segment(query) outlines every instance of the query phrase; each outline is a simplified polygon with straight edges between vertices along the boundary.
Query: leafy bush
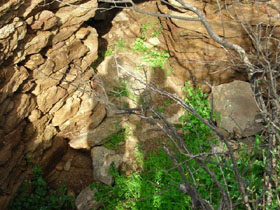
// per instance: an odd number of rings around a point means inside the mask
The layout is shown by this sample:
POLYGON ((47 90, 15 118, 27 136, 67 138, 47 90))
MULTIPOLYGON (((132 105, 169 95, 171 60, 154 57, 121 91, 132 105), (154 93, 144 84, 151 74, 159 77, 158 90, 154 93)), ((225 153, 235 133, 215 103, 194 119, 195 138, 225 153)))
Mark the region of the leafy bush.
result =
POLYGON ((129 135, 129 128, 128 126, 124 128, 119 131, 114 133, 110 136, 108 137, 104 140, 103 139, 104 145, 105 147, 109 149, 117 149, 119 143, 125 141, 125 140, 129 135))
POLYGON ((172 163, 166 153, 162 149, 157 153, 151 153, 144 162, 144 167, 142 172, 136 172, 128 176, 124 176, 122 175, 112 167, 110 172, 114 175, 115 183, 113 186, 106 186, 96 183, 91 185, 92 189, 96 187, 98 191, 95 195, 94 199, 104 204, 102 209, 114 209, 118 210, 131 209, 139 210, 156 209, 164 209, 177 210, 186 209, 189 205, 190 200, 181 192, 179 192, 174 184, 180 180, 180 176, 177 171, 171 171, 167 177, 167 175, 164 170, 167 170, 172 167, 172 163), (166 191, 165 194, 161 192, 166 191))
POLYGON ((66 187, 62 186, 56 191, 54 190, 49 190, 47 184, 42 177, 43 173, 42 169, 36 165, 33 169, 33 176, 31 181, 25 181, 22 186, 17 193, 15 197, 9 204, 9 209, 12 210, 52 210, 59 209, 59 210, 63 209, 67 210, 74 209, 74 197, 65 195, 67 191, 66 187))
MULTIPOLYGON (((190 196, 179 191, 179 184, 183 183, 182 178, 172 163, 169 157, 162 149, 159 149, 149 154, 138 162, 143 164, 142 170, 134 173, 128 176, 122 175, 112 167, 111 172, 115 178, 115 182, 113 186, 105 186, 98 184, 93 184, 91 187, 99 189, 94 198, 103 204, 104 209, 115 209, 119 210, 126 209, 159 209, 163 210, 176 209, 191 209, 191 201, 190 196)), ((244 209, 242 202, 242 197, 239 190, 239 185, 236 181, 236 176, 233 170, 233 163, 226 153, 213 156, 213 145, 223 144, 213 134, 209 128, 193 115, 186 113, 179 118, 180 126, 176 128, 183 130, 184 136, 184 141, 186 145, 194 155, 199 155, 207 153, 212 154, 208 156, 202 156, 201 160, 205 165, 215 176, 222 186, 222 188, 228 192, 230 197, 234 203, 240 203, 235 209, 244 209)), ((246 183, 247 190, 250 192, 249 200, 253 201, 262 196, 263 188, 263 172, 267 162, 259 155, 266 152, 260 145, 261 137, 257 136, 256 141, 253 148, 249 150, 247 145, 240 143, 240 148, 237 154, 237 161, 238 169, 246 183)), ((171 145, 167 145, 176 157, 177 161, 182 164, 187 164, 187 167, 182 168, 188 183, 196 188, 202 198, 210 202, 215 210, 220 206, 221 196, 220 190, 212 178, 195 159, 181 154, 174 149, 171 145)), ((192 106, 204 119, 217 118, 216 114, 211 112, 211 108, 207 99, 208 95, 202 92, 201 88, 193 88, 187 82, 183 90, 188 94, 185 99, 185 103, 192 106)), ((277 206, 276 197, 274 206, 277 206)), ((171 103, 166 102, 165 106, 171 103)), ((280 192, 279 189, 274 195, 280 192)), ((278 164, 280 166, 280 160, 278 164)))

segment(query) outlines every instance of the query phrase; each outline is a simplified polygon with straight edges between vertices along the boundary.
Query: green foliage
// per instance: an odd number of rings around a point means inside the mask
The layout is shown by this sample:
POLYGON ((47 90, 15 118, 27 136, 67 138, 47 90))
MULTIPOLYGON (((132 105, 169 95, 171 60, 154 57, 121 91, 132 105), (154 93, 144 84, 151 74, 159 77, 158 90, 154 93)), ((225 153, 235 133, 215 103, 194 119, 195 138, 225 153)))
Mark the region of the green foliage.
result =
POLYGON ((144 167, 142 172, 136 172, 128 176, 124 176, 115 170, 111 170, 115 180, 115 184, 112 186, 106 186, 99 184, 92 184, 91 188, 97 188, 98 192, 95 195, 94 199, 95 199, 103 204, 103 209, 114 209, 118 210, 131 209, 135 210, 158 209, 166 209, 175 210, 188 209, 190 200, 182 193, 177 191, 178 187, 173 183, 180 180, 180 176, 177 171, 171 171, 168 176, 164 170, 172 167, 172 164, 166 153, 162 149, 157 153, 151 153, 144 162, 144 167), (161 191, 167 191, 164 193, 161 191))
MULTIPOLYGON (((137 99, 136 95, 132 92, 128 86, 126 81, 122 79, 120 79, 120 86, 114 86, 112 91, 109 91, 108 95, 111 96, 118 98, 126 97, 134 101, 135 103, 137 100, 137 99)), ((123 107, 128 108, 129 104, 128 103, 124 103, 123 107)))
MULTIPOLYGON (((135 41, 132 45, 133 47, 133 51, 135 52, 139 52, 143 54, 143 57, 144 63, 140 65, 146 65, 152 68, 161 68, 163 71, 165 68, 165 64, 167 64, 170 56, 166 51, 162 50, 160 51, 154 48, 149 48, 145 42, 146 38, 151 37, 157 37, 161 34, 162 30, 162 27, 158 21, 154 22, 149 22, 141 25, 141 34, 135 41), (152 32, 148 34, 148 31, 152 31, 152 32)), ((168 71, 173 70, 170 67, 168 71)))
POLYGON ((121 50, 125 48, 126 44, 125 40, 121 39, 117 42, 116 42, 115 46, 119 49, 121 50))
POLYGON ((109 56, 113 54, 113 49, 109 49, 111 48, 107 49, 106 51, 102 52, 103 56, 105 57, 109 56))
POLYGON ((149 35, 151 37, 159 37, 162 32, 163 28, 159 21, 154 21, 156 22, 147 22, 141 25, 141 33, 139 37, 139 38, 144 39, 149 35), (147 36, 148 31, 149 33, 147 36))
MULTIPOLYGON (((260 136, 256 136, 256 142, 251 150, 248 150, 248 145, 240 143, 240 149, 238 153, 237 163, 239 172, 241 173, 246 184, 250 202, 251 201, 256 201, 262 194, 263 190, 263 173, 267 163, 258 155, 263 153, 266 157, 264 149, 260 145, 262 141, 260 136)), ((226 148, 223 143, 214 138, 211 130, 196 117, 187 113, 180 118, 181 128, 186 134, 184 137, 185 142, 187 146, 193 154, 199 154, 212 151, 212 145, 220 144, 226 148)), ((190 158, 186 158, 184 161, 188 160, 188 165, 192 170, 192 176, 186 172, 186 176, 189 182, 196 186, 201 196, 205 199, 211 202, 214 208, 218 208, 221 199, 220 192, 218 188, 208 173, 194 160, 190 158)), ((215 163, 222 163, 232 167, 234 162, 226 155, 220 155, 218 156, 210 156, 204 163, 215 175, 219 182, 223 184, 224 189, 229 191, 230 197, 236 203, 242 202, 241 195, 239 191, 239 183, 236 182, 236 176, 233 170, 225 167, 222 168, 215 163)), ((218 119, 217 114, 211 112, 210 105, 207 99, 208 95, 202 92, 200 88, 194 88, 190 86, 190 83, 186 83, 183 89, 187 95, 185 100, 186 104, 191 105, 196 111, 196 112, 206 120, 210 119, 211 113, 213 119, 218 119)), ((241 205, 235 209, 242 209, 245 207, 241 205)))
POLYGON ((136 52, 146 53, 148 50, 148 48, 145 44, 144 40, 140 38, 137 38, 133 44, 132 43, 133 49, 133 51, 136 52))
POLYGON ((121 83, 119 87, 113 87, 113 90, 108 93, 110 95, 108 96, 121 97, 129 97, 131 94, 128 87, 127 88, 127 84, 125 80, 120 80, 120 84, 121 83))
POLYGON ((162 50, 161 52, 157 50, 151 49, 148 48, 145 43, 143 39, 139 38, 137 38, 135 42, 131 45, 133 45, 133 51, 142 53, 144 55, 143 57, 144 61, 149 67, 154 68, 160 67, 163 71, 164 70, 165 64, 168 63, 168 59, 170 56, 166 51, 162 50))
POLYGON ((63 209, 67 210, 70 209, 74 209, 74 198, 71 196, 67 196, 66 193, 67 190, 66 187, 62 186, 56 191, 52 190, 49 190, 46 183, 42 177, 43 173, 42 169, 36 165, 33 169, 33 176, 31 181, 25 181, 22 186, 17 193, 15 197, 9 204, 9 209, 14 210, 52 210, 59 209, 57 210, 63 209))
POLYGON ((125 128, 120 130, 121 131, 116 132, 110 136, 106 138, 103 142, 104 142, 104 146, 109 149, 117 149, 119 143, 125 141, 125 139, 129 136, 129 132, 130 128, 128 126, 126 127, 125 128))
MULTIPOLYGON (((203 151, 206 152, 211 152, 211 145, 216 143, 208 141, 209 137, 213 136, 211 131, 209 127, 204 124, 195 116, 191 114, 187 113, 179 118, 179 122, 181 122, 182 126, 182 130, 188 134, 184 137, 187 144, 191 141, 192 145, 189 145, 192 152, 196 154, 203 151)), ((211 112, 211 108, 209 103, 207 99, 208 95, 201 90, 201 88, 194 88, 190 86, 190 82, 186 82, 183 90, 187 95, 185 99, 185 103, 195 109, 198 114, 206 120, 210 119, 211 112)), ((212 117, 215 118, 215 112, 212 117)))

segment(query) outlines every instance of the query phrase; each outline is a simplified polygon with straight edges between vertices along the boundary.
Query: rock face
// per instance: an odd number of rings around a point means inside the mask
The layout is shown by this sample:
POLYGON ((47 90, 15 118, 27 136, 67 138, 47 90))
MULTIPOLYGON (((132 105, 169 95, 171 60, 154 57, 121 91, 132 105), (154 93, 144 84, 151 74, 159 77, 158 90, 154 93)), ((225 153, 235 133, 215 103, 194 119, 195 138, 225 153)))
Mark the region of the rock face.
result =
POLYGON ((112 185, 113 179, 112 175, 108 173, 109 168, 110 170, 111 163, 115 162, 114 163, 116 169, 117 168, 119 167, 122 161, 122 157, 114 152, 114 151, 107 149, 104 147, 94 147, 91 151, 92 160, 93 168, 93 175, 94 179, 102 182, 108 185, 112 185))
MULTIPOLYGON (((9 200, 26 176, 26 156, 31 158, 47 168, 56 161, 55 158, 61 157, 66 150, 67 145, 62 138, 75 138, 75 131, 93 129, 102 121, 106 113, 104 106, 100 105, 90 94, 86 94, 84 90, 91 90, 88 84, 82 83, 82 81, 90 81, 93 73, 89 66, 97 57, 97 33, 95 29, 84 25, 85 21, 94 16, 97 5, 97 0, 69 0, 61 2, 55 1, 47 4, 42 0, 32 0, 27 2, 23 0, 14 0, 10 1, 2 1, 0 8, 0 122, 0 207, 4 210, 9 200), (75 124, 77 130, 72 130, 75 124), (85 119, 82 123, 80 119, 85 119)), ((64 167, 68 169, 71 163, 64 167)))
POLYGON ((93 199, 94 194, 96 193, 96 189, 92 190, 88 187, 81 191, 81 192, 78 196, 76 200, 75 201, 76 206, 78 210, 85 210, 98 209, 98 208, 100 205, 94 200, 93 199))
MULTIPOLYGON (((93 178, 87 175, 92 173, 90 167, 79 168, 78 160, 79 155, 68 157, 67 152, 68 143, 66 139, 70 141, 69 145, 73 148, 91 150, 92 164, 94 169, 93 177, 109 185, 113 181, 107 171, 113 160, 118 167, 122 160, 129 161, 133 155, 135 143, 134 137, 126 145, 129 150, 125 152, 123 157, 110 150, 100 147, 102 140, 114 132, 113 125, 117 122, 105 119, 108 114, 105 108, 94 95, 93 91, 101 95, 102 91, 97 80, 93 77, 93 71, 89 66, 97 59, 98 35, 95 29, 84 24, 89 18, 94 17, 97 6, 97 0, 75 0, 53 1, 47 3, 43 0, 3 0, 0 6, 0 183, 0 203, 1 209, 5 209, 9 200, 28 174, 28 161, 31 159, 43 166, 45 171, 49 172, 55 167, 57 171, 63 171, 63 177, 67 177, 71 173, 78 191, 79 180, 75 179, 82 173, 86 174, 83 179, 83 187, 88 186, 87 180, 93 178)), ((215 67, 220 64, 223 68, 228 65, 226 53, 220 46, 210 40, 202 26, 197 21, 190 24, 180 20, 170 19, 160 19, 163 29, 162 34, 149 40, 150 46, 156 45, 161 49, 168 49, 172 56, 170 63, 174 69, 172 74, 167 80, 162 73, 148 75, 150 80, 158 84, 170 92, 180 90, 186 80, 194 79, 201 81, 206 80, 210 83, 216 85, 237 79, 242 79, 241 75, 233 70, 220 71, 215 67)), ((112 33, 108 33, 103 37, 109 43, 114 43, 122 38, 129 43, 134 41, 141 32, 141 25, 149 20, 158 21, 156 17, 148 18, 131 10, 124 10, 115 17, 112 23, 112 33)), ((205 1, 189 0, 188 3, 192 4, 202 10, 218 35, 224 36, 219 17, 216 12, 215 1, 205 1)), ((240 26, 230 19, 230 15, 223 10, 225 31, 225 37, 229 40, 241 45, 247 50, 247 41, 240 26)), ((256 114, 253 100, 249 100, 250 105, 235 97, 231 91, 224 98, 228 97, 233 100, 230 104, 232 108, 243 109, 237 102, 242 102, 244 106, 250 106, 250 117, 245 119, 242 115, 236 115, 235 119, 241 127, 242 132, 246 130, 256 114)), ((138 5, 142 9, 148 9, 153 12, 162 12, 177 15, 190 15, 179 10, 175 10, 162 4, 158 1, 149 1, 138 5)), ((260 3, 260 15, 266 21, 269 13, 269 23, 279 25, 279 21, 272 19, 277 11, 260 3)), ((241 5, 248 20, 253 24, 257 21, 250 15, 255 12, 247 5, 241 5)), ((127 54, 119 59, 125 64, 135 63, 138 59, 127 54)), ((117 80, 111 72, 107 71, 102 76, 102 64, 98 70, 103 79, 117 80)), ((225 118, 223 123, 229 131, 236 129, 234 123, 225 118)), ((147 131, 145 135, 140 131, 138 136, 144 140, 151 136, 150 127, 145 127, 147 131)), ((216 103, 217 110, 225 111, 225 116, 232 112, 236 109, 226 109, 216 103)), ((249 92, 244 93, 234 85, 240 97, 251 97, 249 92)), ((270 0, 271 4, 275 5, 279 11, 280 6, 277 0, 270 0)), ((101 20, 108 17, 101 13, 95 18, 101 20)), ((223 88, 218 86, 216 90, 218 95, 224 96, 220 92, 223 88)), ((50 176, 55 182, 57 173, 50 176)), ((84 162, 88 158, 82 158, 79 163, 84 162)), ((117 123, 121 124, 122 119, 118 119, 117 123)), ((113 64, 109 61, 104 66, 113 64)), ((256 131, 249 131, 248 136, 256 131)), ((173 5, 177 1, 170 0, 173 5)), ((274 31, 279 31, 277 26, 274 31)))
MULTIPOLYGON (((188 21, 171 18, 172 19, 160 18, 163 28, 163 32, 169 51, 175 58, 171 62, 174 66, 174 73, 171 79, 175 84, 182 86, 187 79, 194 79, 197 81, 207 81, 213 85, 217 85, 230 82, 236 79, 241 80, 243 77, 241 73, 237 73, 233 68, 229 68, 233 64, 229 62, 232 58, 231 55, 218 44, 211 40, 203 25, 198 21, 188 21)), ((244 47, 246 50, 250 48, 250 41, 247 35, 238 21, 233 21, 235 16, 234 11, 237 10, 240 19, 241 15, 247 22, 254 25, 261 19, 264 26, 274 24, 277 29, 280 24, 278 11, 280 7, 279 1, 275 0, 269 1, 269 4, 274 6, 269 6, 262 2, 252 1, 252 4, 239 2, 225 1, 225 5, 221 11, 223 21, 219 13, 219 8, 216 1, 208 1, 188 0, 187 3, 194 6, 199 9, 207 19, 213 29, 219 36, 223 37, 227 40, 244 47)), ((172 7, 157 0, 158 9, 163 13, 178 16, 198 18, 195 14, 185 10, 175 9, 172 7)), ((168 0, 169 3, 179 6, 181 6, 176 0, 168 0)), ((275 36, 279 37, 279 33, 275 31, 275 36)), ((204 85, 205 91, 210 88, 204 85)))
POLYGON ((250 84, 242 81, 235 81, 233 82, 213 87, 212 91, 213 103, 213 107, 216 112, 220 114, 221 118, 217 125, 231 133, 235 133, 243 136, 247 136, 254 135, 262 129, 262 126, 256 122, 258 114, 258 109, 251 89, 250 84))

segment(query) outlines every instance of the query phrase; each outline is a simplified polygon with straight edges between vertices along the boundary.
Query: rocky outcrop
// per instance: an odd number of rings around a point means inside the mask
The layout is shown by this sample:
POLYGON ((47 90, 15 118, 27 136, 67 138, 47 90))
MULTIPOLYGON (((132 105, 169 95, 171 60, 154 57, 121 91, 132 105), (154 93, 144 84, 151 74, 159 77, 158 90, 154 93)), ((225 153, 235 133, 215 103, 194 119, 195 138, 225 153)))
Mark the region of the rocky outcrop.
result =
POLYGON ((88 187, 83 190, 82 190, 75 201, 76 206, 78 210, 85 210, 98 209, 100 206, 93 198, 95 194, 97 191, 96 189, 92 190, 88 187))
POLYGON ((121 155, 117 154, 112 150, 110 150, 104 147, 94 147, 91 151, 92 160, 93 168, 93 175, 94 179, 102 182, 110 186, 113 182, 113 176, 109 173, 109 169, 113 163, 116 170, 120 165, 122 163, 122 159, 121 155))
MULTIPOLYGON (((99 82, 93 77, 93 70, 88 66, 97 59, 97 50, 98 46, 97 39, 98 35, 95 29, 83 23, 94 16, 97 5, 97 0, 74 0, 56 1, 34 0, 27 1, 21 0, 3 0, 0 7, 0 167, 0 205, 4 210, 7 203, 18 187, 28 175, 28 164, 30 160, 41 163, 47 173, 51 171, 48 182, 56 182, 60 176, 56 173, 63 172, 63 178, 71 176, 75 193, 80 191, 79 185, 83 187, 87 186, 93 177, 102 181, 107 184, 111 184, 113 180, 107 172, 111 162, 115 162, 117 167, 121 161, 132 162, 137 140, 143 141, 157 136, 157 131, 149 125, 141 125, 138 119, 133 121, 133 126, 141 127, 141 131, 135 132, 125 144, 127 150, 123 152, 123 156, 100 146, 103 139, 115 132, 114 124, 123 124, 122 119, 113 120, 108 118, 104 120, 108 111, 91 92, 102 94, 102 90, 99 86, 99 82), (89 153, 82 158, 74 152, 69 152, 67 138, 70 146, 75 149, 91 150, 92 161, 89 153), (85 174, 82 185, 77 178, 81 173, 85 174), (79 167, 83 162, 87 162, 84 167, 79 167), (56 172, 51 172, 54 167, 56 172)), ((212 84, 217 85, 237 79, 243 80, 243 75, 228 67, 227 56, 224 50, 218 45, 210 40, 203 27, 197 21, 187 25, 185 21, 170 19, 159 19, 164 29, 159 37, 155 37, 147 40, 152 48, 155 44, 158 49, 168 49, 171 54, 170 64, 173 68, 173 72, 168 78, 161 72, 148 72, 149 81, 155 82, 159 87, 171 92, 179 92, 185 81, 191 79, 201 81, 205 80, 212 84)), ((123 39, 128 43, 132 43, 141 32, 141 24, 148 22, 158 22, 158 17, 143 16, 132 10, 124 10, 116 15, 112 22, 111 33, 105 33, 104 39, 110 44, 123 39)), ((216 32, 229 40, 241 45, 246 49, 248 43, 241 27, 230 18, 228 11, 223 10, 225 33, 224 35, 214 1, 201 1, 191 0, 187 2, 202 10, 216 32)), ((111 88, 117 81, 117 75, 113 75, 114 66, 111 58, 106 58, 97 70, 107 85, 106 90, 111 88)), ((180 10, 176 10, 157 1, 148 1, 138 5, 140 9, 177 15, 190 15, 180 10)), ((119 61, 134 69, 142 56, 120 52, 119 61)), ((269 17, 270 24, 275 24, 279 26, 279 21, 270 17, 276 16, 277 10, 265 6, 260 2, 260 15, 265 20, 269 17)), ((254 24, 256 20, 251 15, 256 11, 251 11, 248 5, 241 5, 250 23, 254 24)), ((176 122, 179 114, 171 105, 169 118, 176 122)), ((103 12, 96 19, 101 20, 108 17, 103 12)), ((276 0, 269 1, 279 9, 280 5, 276 0)), ((226 129, 230 131, 234 129, 230 124, 226 129)), ((240 118, 242 126, 247 119, 240 118)), ((275 32, 279 32, 279 27, 275 27, 275 32)), ((173 5, 177 1, 170 0, 173 5)), ((154 96, 155 102, 159 99, 154 96)))
POLYGON ((91 90, 90 84, 83 81, 90 81, 93 75, 93 71, 89 66, 97 57, 97 34, 94 28, 86 26, 84 22, 95 15, 97 0, 84 1, 76 0, 69 0, 61 2, 55 1, 48 3, 42 0, 25 1, 21 0, 13 0, 11 1, 2 1, 0 8, 0 102, 1 109, 0 116, 0 206, 4 210, 8 201, 26 176, 27 158, 39 163, 47 168, 55 164, 67 149, 67 145, 63 139, 74 137, 77 130, 93 129, 102 121, 106 113, 104 106, 99 103, 86 90, 91 90))
MULTIPOLYGON (((164 28, 163 32, 169 51, 173 57, 171 62, 175 70, 170 78, 176 85, 183 86, 185 80, 190 79, 201 82, 206 81, 213 85, 217 85, 230 82, 236 79, 241 80, 247 79, 240 73, 236 72, 236 69, 230 61, 233 59, 231 53, 222 48, 220 45, 211 40, 204 26, 198 21, 188 21, 172 18, 171 19, 161 18, 161 22, 164 28)), ((280 25, 279 16, 279 11, 280 5, 278 0, 271 0, 268 5, 264 2, 254 1, 251 3, 239 1, 238 2, 226 1, 222 3, 221 12, 219 12, 219 8, 216 1, 205 1, 189 0, 188 4, 192 5, 199 9, 207 19, 214 31, 221 37, 225 39, 241 46, 247 51, 251 46, 249 38, 239 22, 234 20, 239 18, 242 20, 255 26, 260 19, 263 26, 269 26, 274 25, 278 29, 280 25), (237 18, 235 12, 235 11, 237 11, 237 18)), ((157 0, 157 5, 161 13, 174 15, 177 16, 198 18, 195 14, 189 11, 173 8, 172 6, 165 4, 157 0)), ((174 0, 169 0, 168 3, 180 6, 178 2, 174 0)), ((210 88, 203 84, 204 90, 210 91, 210 88)), ((279 33, 276 31, 272 34, 279 37, 279 33)))
POLYGON ((227 132, 232 133, 241 137, 245 137, 253 135, 258 133, 262 129, 262 125, 256 122, 258 118, 259 110, 256 103, 251 89, 250 84, 242 81, 235 81, 230 83, 226 84, 219 85, 212 88, 212 98, 210 97, 213 102, 213 108, 220 118, 218 122, 218 126, 226 130, 227 132))

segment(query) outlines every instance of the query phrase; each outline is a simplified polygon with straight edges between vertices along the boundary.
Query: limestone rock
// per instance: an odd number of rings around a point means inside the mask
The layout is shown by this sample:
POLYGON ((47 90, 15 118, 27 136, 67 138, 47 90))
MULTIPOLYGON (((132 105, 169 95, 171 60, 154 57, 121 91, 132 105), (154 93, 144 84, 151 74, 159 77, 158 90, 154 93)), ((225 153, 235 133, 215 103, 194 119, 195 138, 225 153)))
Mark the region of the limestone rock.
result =
POLYGON ((231 133, 237 132, 243 136, 247 136, 254 135, 262 129, 261 125, 256 123, 255 120, 258 114, 258 109, 251 89, 250 84, 242 81, 234 81, 234 82, 213 87, 212 91, 213 101, 213 107, 216 112, 220 113, 221 119, 219 123, 218 121, 218 126, 226 130, 231 133))
POLYGON ((70 51, 69 57, 71 60, 75 60, 75 59, 83 57, 89 50, 85 45, 84 46, 80 40, 77 40, 73 42, 69 47, 69 53, 70 51))
POLYGON ((0 96, 0 103, 2 103, 7 96, 11 96, 13 95, 15 91, 17 91, 19 87, 23 82, 23 81, 27 79, 29 74, 28 73, 26 69, 22 66, 21 68, 14 67, 10 67, 3 69, 0 70, 3 71, 10 71, 6 74, 12 74, 11 78, 7 78, 8 80, 6 84, 4 86, 0 91, 1 95, 0 96), (13 74, 11 73, 14 72, 13 74))
POLYGON ((93 175, 94 179, 102 182, 108 185, 112 185, 113 179, 112 175, 108 173, 109 168, 110 170, 110 166, 114 161, 115 169, 119 167, 122 161, 122 157, 114 152, 114 151, 106 149, 105 147, 94 147, 91 151, 92 162, 93 166, 93 175))
MULTIPOLYGON (((96 0, 91 1, 73 0, 61 2, 50 2, 47 6, 44 0, 32 0, 27 2, 23 0, 11 0, 2 2, 0 6, 0 96, 0 143, 1 147, 0 162, 0 207, 5 210, 7 203, 26 176, 25 168, 20 168, 17 164, 24 166, 24 153, 27 153, 47 169, 52 168, 54 163, 62 157, 57 153, 63 153, 68 144, 57 144, 59 138, 65 143, 64 137, 57 137, 66 130, 60 130, 55 127, 64 128, 73 128, 78 121, 82 121, 84 116, 88 124, 84 125, 80 123, 78 127, 83 129, 87 126, 95 127, 102 121, 106 113, 105 107, 97 106, 97 101, 88 104, 75 93, 82 82, 87 81, 92 77, 92 72, 88 67, 97 57, 97 50, 98 46, 96 30, 84 25, 85 21, 94 16, 98 4, 96 0), (8 137, 12 138, 17 142, 14 146, 4 143, 8 137), (92 110, 88 108, 93 104, 92 110), (80 33, 75 34, 76 30, 80 33)), ((92 176, 91 170, 87 173, 92 176)))
POLYGON ((43 92, 43 94, 39 95, 38 94, 37 101, 38 107, 40 111, 41 111, 44 113, 48 112, 53 106, 55 104, 62 98, 66 95, 66 91, 63 89, 59 87, 55 86, 52 87, 43 92))
POLYGON ((33 54, 40 52, 48 43, 49 39, 52 34, 51 32, 47 31, 38 31, 37 35, 29 42, 25 45, 25 51, 26 55, 33 54))
POLYGON ((8 24, 1 28, 0 29, 0 64, 11 56, 13 55, 13 51, 18 48, 18 42, 23 39, 25 38, 27 31, 25 22, 20 19, 21 18, 15 17, 12 23, 8 24))
POLYGON ((33 70, 37 68, 39 66, 44 63, 45 60, 44 59, 41 54, 34 54, 29 57, 24 65, 27 68, 31 70, 33 70))
POLYGON ((18 94, 13 98, 14 104, 14 108, 11 110, 6 118, 5 126, 4 124, 3 126, 5 130, 6 131, 10 131, 18 125, 23 119, 29 115, 32 110, 34 110, 36 105, 35 102, 34 98, 30 95, 24 94, 18 94))
POLYGON ((96 203, 98 202, 94 200, 93 199, 94 194, 98 191, 96 189, 92 190, 91 191, 90 186, 88 186, 88 187, 82 190, 78 196, 75 201, 75 204, 78 210, 95 210, 99 208, 100 204, 96 203))
POLYGON ((80 134, 70 139, 69 146, 75 149, 89 149, 94 146, 100 144, 103 140, 111 135, 116 132, 122 128, 116 128, 115 124, 116 125, 119 125, 122 119, 118 118, 106 118, 97 128, 90 130, 86 129, 86 130, 80 132, 80 134))
POLYGON ((79 98, 75 98, 71 97, 66 100, 66 104, 54 114, 54 116, 52 122, 53 125, 56 126, 62 125, 62 124, 73 117, 77 113, 81 102, 79 98))
POLYGON ((45 10, 35 16, 37 16, 37 17, 33 24, 31 26, 32 29, 35 30, 41 29, 44 30, 48 30, 50 29, 57 24, 58 19, 57 18, 51 11, 45 10))

